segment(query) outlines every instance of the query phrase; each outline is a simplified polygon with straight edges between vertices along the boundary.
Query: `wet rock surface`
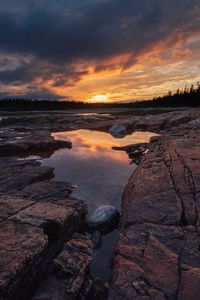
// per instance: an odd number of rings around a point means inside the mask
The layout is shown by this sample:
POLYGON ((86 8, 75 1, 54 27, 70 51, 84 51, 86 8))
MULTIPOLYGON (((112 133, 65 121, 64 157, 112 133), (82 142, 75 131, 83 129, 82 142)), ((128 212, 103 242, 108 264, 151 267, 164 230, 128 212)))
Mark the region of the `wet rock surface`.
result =
POLYGON ((53 151, 57 150, 60 148, 71 148, 72 145, 70 141, 54 140, 49 131, 41 130, 26 130, 22 128, 10 129, 12 128, 5 128, 0 134, 0 156, 13 156, 11 155, 19 156, 23 156, 31 154, 39 154, 43 151, 43 156, 47 155, 47 157, 53 153, 53 151))
POLYGON ((108 205, 103 205, 105 206, 101 206, 94 211, 88 218, 86 221, 86 229, 89 231, 95 231, 97 230, 103 232, 108 232, 113 229, 114 226, 117 226, 118 222, 119 222, 120 214, 117 210, 117 209, 112 206, 108 205))

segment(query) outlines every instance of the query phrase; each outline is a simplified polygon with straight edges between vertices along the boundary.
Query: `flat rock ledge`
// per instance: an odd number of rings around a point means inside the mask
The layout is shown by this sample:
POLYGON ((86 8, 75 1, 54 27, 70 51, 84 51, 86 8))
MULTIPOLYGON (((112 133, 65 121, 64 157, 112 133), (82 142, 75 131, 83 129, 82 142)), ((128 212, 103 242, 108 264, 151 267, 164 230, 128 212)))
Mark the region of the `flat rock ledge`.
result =
POLYGON ((54 151, 63 148, 71 148, 72 144, 70 141, 56 140, 51 136, 51 132, 48 130, 28 130, 22 127, 23 128, 4 128, 0 133, 0 157, 5 156, 19 156, 24 157, 30 155, 34 155, 32 154, 38 155, 42 154, 43 157, 48 157, 52 155, 54 151))
POLYGON ((199 138, 200 134, 199 130, 179 129, 164 135, 158 140, 151 144, 149 151, 144 157, 140 165, 129 180, 124 192, 122 206, 122 229, 116 249, 113 266, 113 273, 109 295, 109 300, 167 300, 198 300, 200 293, 200 229, 199 225, 200 215, 200 155, 199 138))

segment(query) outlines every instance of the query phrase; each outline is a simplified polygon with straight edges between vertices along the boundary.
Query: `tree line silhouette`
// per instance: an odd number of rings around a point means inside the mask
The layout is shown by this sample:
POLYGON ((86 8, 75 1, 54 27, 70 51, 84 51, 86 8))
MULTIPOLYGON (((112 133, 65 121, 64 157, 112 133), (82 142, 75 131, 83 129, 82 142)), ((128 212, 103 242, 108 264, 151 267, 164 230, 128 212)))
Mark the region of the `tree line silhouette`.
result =
POLYGON ((91 103, 79 101, 69 101, 47 100, 31 100, 20 98, 8 98, 0 100, 0 110, 11 110, 15 111, 28 110, 61 110, 82 109, 121 108, 141 108, 172 107, 179 107, 183 106, 194 107, 200 106, 200 84, 198 81, 195 87, 193 84, 189 87, 185 86, 184 90, 178 89, 174 94, 170 91, 164 95, 160 97, 153 98, 152 100, 132 101, 126 102, 108 103, 104 102, 100 103, 91 103))
POLYGON ((178 89, 174 94, 170 91, 169 91, 163 96, 155 98, 152 99, 154 100, 146 101, 148 100, 142 101, 137 101, 136 105, 139 107, 172 107, 189 106, 196 107, 200 106, 200 82, 197 82, 196 86, 195 87, 192 83, 190 87, 185 86, 185 88, 183 89, 178 89))

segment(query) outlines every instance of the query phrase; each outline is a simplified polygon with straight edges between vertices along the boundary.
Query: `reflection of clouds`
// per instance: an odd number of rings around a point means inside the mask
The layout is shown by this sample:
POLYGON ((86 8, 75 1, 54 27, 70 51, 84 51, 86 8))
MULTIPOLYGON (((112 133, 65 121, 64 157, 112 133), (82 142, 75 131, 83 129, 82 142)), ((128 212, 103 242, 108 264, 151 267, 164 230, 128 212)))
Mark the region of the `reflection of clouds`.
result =
POLYGON ((71 140, 73 144, 79 143, 79 146, 84 145, 89 145, 105 147, 119 146, 124 146, 130 144, 144 142, 148 142, 151 137, 155 135, 154 133, 146 132, 134 132, 133 134, 125 136, 125 137, 121 139, 117 139, 115 138, 109 134, 104 132, 93 131, 87 130, 78 130, 74 131, 70 131, 59 133, 53 133, 54 138, 56 139, 71 140))
POLYGON ((110 160, 117 162, 126 163, 128 162, 128 158, 126 153, 114 151, 101 147, 91 146, 86 147, 88 148, 84 147, 75 147, 70 150, 62 149, 56 152, 56 158, 62 159, 65 157, 71 157, 72 161, 80 158, 82 160, 87 160, 91 162, 92 159, 97 160, 101 159, 110 160))
POLYGON ((128 163, 128 158, 126 153, 122 152, 113 151, 112 148, 114 146, 124 146, 129 144, 145 142, 149 141, 150 137, 154 136, 155 134, 147 132, 135 132, 131 135, 128 135, 122 139, 117 139, 113 137, 107 133, 94 131, 84 130, 77 130, 75 131, 71 131, 59 133, 54 133, 53 135, 55 139, 70 140, 72 141, 72 150, 69 152, 64 149, 57 152, 57 156, 61 157, 67 155, 73 157, 72 159, 80 158, 83 160, 89 160, 93 159, 102 161, 104 158, 104 163, 110 160, 121 163, 128 163))
POLYGON ((96 148, 96 150, 101 151, 105 151, 106 147, 105 146, 97 145, 96 148))
POLYGON ((119 146, 148 141, 153 134, 151 133, 137 132, 127 136, 123 139, 116 139, 107 133, 85 130, 77 130, 68 132, 54 133, 53 135, 55 139, 71 140, 73 145, 72 149, 61 149, 55 152, 50 159, 44 159, 42 164, 49 166, 54 167, 55 180, 69 182, 77 185, 77 189, 73 192, 72 196, 86 200, 90 212, 91 211, 100 205, 109 204, 119 207, 123 190, 135 167, 133 163, 132 167, 128 164, 129 160, 127 153, 123 151, 116 151, 112 150, 112 146, 116 145, 119 146))

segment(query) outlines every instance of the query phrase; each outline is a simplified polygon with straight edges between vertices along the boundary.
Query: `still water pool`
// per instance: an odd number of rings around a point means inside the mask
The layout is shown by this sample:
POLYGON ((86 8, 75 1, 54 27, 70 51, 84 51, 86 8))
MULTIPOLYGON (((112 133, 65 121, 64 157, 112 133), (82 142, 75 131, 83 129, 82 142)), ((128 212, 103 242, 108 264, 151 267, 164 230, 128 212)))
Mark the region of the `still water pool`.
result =
POLYGON ((49 158, 43 160, 44 165, 54 167, 55 180, 69 182, 77 186, 76 190, 73 192, 73 196, 85 200, 90 212, 101 205, 108 204, 113 205, 118 208, 120 208, 121 196, 123 189, 135 167, 134 163, 130 166, 128 156, 124 151, 112 150, 112 146, 124 146, 130 144, 149 141, 149 137, 156 135, 148 132, 136 132, 121 139, 117 139, 113 137, 108 133, 85 130, 77 130, 58 133, 53 133, 54 139, 70 140, 72 143, 72 149, 62 149, 57 151, 49 158))
MULTIPOLYGON (((54 180, 67 182, 71 183, 77 187, 73 192, 71 196, 85 200, 87 204, 89 213, 93 212, 98 207, 107 204, 112 205, 120 210, 121 197, 126 183, 136 167, 133 163, 130 166, 128 155, 123 151, 117 151, 112 149, 113 146, 124 146, 135 143, 148 142, 151 137, 156 134, 148 132, 136 132, 121 139, 115 138, 108 133, 96 131, 84 130, 70 131, 57 133, 53 133, 54 139, 70 140, 72 143, 72 149, 62 149, 55 152, 50 158, 46 158, 42 160, 42 165, 54 167, 54 180)), ((90 268, 91 275, 105 280, 109 279, 111 271, 111 259, 113 250, 117 237, 118 232, 116 230, 103 236, 101 246, 95 253, 93 261, 90 268)))

